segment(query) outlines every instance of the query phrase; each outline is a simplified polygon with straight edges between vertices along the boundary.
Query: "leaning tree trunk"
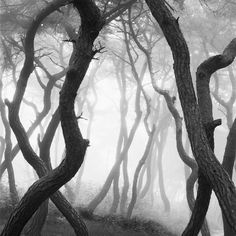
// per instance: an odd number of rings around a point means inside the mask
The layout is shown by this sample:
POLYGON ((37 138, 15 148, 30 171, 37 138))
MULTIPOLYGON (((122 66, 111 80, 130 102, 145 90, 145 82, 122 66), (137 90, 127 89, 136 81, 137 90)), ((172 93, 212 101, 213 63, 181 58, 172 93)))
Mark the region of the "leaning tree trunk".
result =
MULTIPOLYGON (((7 164, 8 179, 9 181, 10 198, 13 206, 17 204, 19 200, 19 198, 18 193, 16 188, 14 171, 13 166, 11 160, 12 143, 11 140, 11 131, 9 123, 7 119, 6 112, 6 107, 3 101, 2 94, 3 86, 2 79, 1 77, 0 79, 0 112, 2 120, 5 130, 5 146, 6 144, 4 156, 5 156, 5 161, 7 164)), ((2 68, 1 76, 2 77, 2 73, 4 70, 4 68, 2 68)))
POLYGON ((132 189, 132 195, 130 203, 128 207, 127 213, 126 217, 129 219, 131 218, 132 214, 137 198, 137 185, 139 174, 141 170, 141 169, 145 163, 147 158, 150 151, 151 146, 153 141, 153 139, 155 132, 155 126, 153 126, 152 131, 149 136, 144 153, 137 166, 134 175, 132 189))
MULTIPOLYGON (((235 162, 236 148, 236 144, 235 146, 236 140, 236 119, 235 119, 228 135, 223 160, 222 165, 229 175, 232 180, 233 171, 233 167, 235 162)), ((224 216, 223 214, 224 232, 224 236, 235 236, 236 234, 231 228, 224 216)))
MULTIPOLYGON (((167 91, 159 89, 156 85, 153 78, 152 79, 152 83, 155 90, 157 92, 163 95, 167 104, 168 108, 172 115, 175 121, 176 129, 176 138, 177 150, 181 159, 186 165, 190 167, 192 171, 188 178, 187 179, 186 186, 186 190, 187 200, 190 210, 193 211, 195 203, 194 192, 194 185, 197 179, 198 175, 198 166, 195 160, 191 159, 186 152, 183 146, 182 137, 182 119, 179 114, 178 110, 176 109, 174 105, 174 101, 173 97, 171 97, 167 91)), ((206 236, 210 235, 209 227, 208 226, 207 221, 204 221, 204 222, 201 229, 202 236, 206 236)))
MULTIPOLYGON (((190 58, 188 48, 185 40, 179 27, 178 21, 174 18, 163 0, 156 1, 154 0, 146 0, 147 3, 154 17, 159 24, 163 32, 172 51, 174 62, 174 71, 179 95, 184 115, 185 122, 189 137, 193 153, 198 164, 199 170, 202 175, 213 188, 225 216, 232 229, 236 230, 236 192, 235 187, 225 170, 224 170, 215 156, 208 142, 204 127, 203 128, 202 120, 196 98, 192 82, 192 79, 190 71, 190 58)), ((231 54, 229 54, 227 58, 231 60, 235 57, 231 54)), ((195 236, 196 234, 190 234, 195 236)))
MULTIPOLYGON (((120 127, 119 136, 116 149, 116 160, 118 160, 120 156, 122 149, 127 141, 128 136, 127 132, 126 115, 127 117, 128 107, 128 102, 126 98, 126 92, 127 88, 126 83, 125 66, 125 63, 126 62, 122 61, 117 65, 113 62, 116 69, 116 78, 120 93, 120 127)), ((128 165, 128 154, 126 154, 122 163, 124 181, 121 195, 119 189, 119 181, 120 169, 119 171, 115 177, 113 183, 113 200, 112 205, 110 209, 110 213, 112 214, 116 213, 120 200, 120 206, 121 214, 123 214, 124 213, 125 205, 127 198, 127 194, 129 185, 127 165, 128 165)), ((121 55, 123 59, 125 56, 125 48, 123 45, 121 55)))
POLYGON ((162 162, 163 154, 164 149, 168 132, 168 126, 166 129, 162 130, 161 129, 160 136, 160 140, 157 140, 158 158, 157 156, 158 169, 158 173, 159 187, 161 198, 164 204, 164 208, 165 212, 170 212, 170 202, 167 196, 164 183, 163 172, 162 162))
MULTIPOLYGON (((25 62, 20 74, 20 77, 17 83, 17 87, 13 102, 10 106, 9 113, 9 118, 10 124, 15 134, 24 157, 31 166, 36 170, 39 177, 46 175, 48 170, 40 158, 36 154, 31 147, 28 139, 28 135, 33 131, 30 128, 26 134, 25 131, 19 120, 19 111, 21 102, 23 99, 24 94, 27 84, 29 76, 33 70, 34 48, 34 38, 38 27, 43 19, 52 12, 59 8, 61 6, 67 4, 67 1, 55 1, 40 12, 30 26, 27 32, 25 40, 25 45, 28 45, 25 49, 25 62)), ((79 216, 76 212, 66 200, 60 193, 55 193, 51 198, 52 200, 69 222, 73 228, 76 234, 82 234, 87 235, 87 230, 85 224, 81 220, 79 216)), ((45 103, 42 113, 38 116, 41 118, 35 120, 39 121, 49 108, 48 103, 47 103, 51 93, 51 89, 46 89, 44 99, 45 103)), ((52 88, 54 79, 53 81, 49 81, 48 86, 52 88)), ((12 153, 17 153, 17 147, 14 152, 14 148, 12 153)))
POLYGON ((25 227, 24 231, 24 235, 27 236, 40 236, 42 235, 41 232, 45 223, 47 217, 48 211, 48 204, 49 200, 48 199, 42 203, 38 209, 34 214, 30 220, 28 222, 25 227))
MULTIPOLYGON (((136 110, 136 117, 132 127, 128 136, 127 142, 125 144, 119 158, 115 163, 112 168, 104 184, 102 189, 96 197, 89 203, 88 208, 91 213, 96 209, 96 208, 102 201, 105 197, 109 190, 116 173, 120 168, 120 166, 124 159, 127 155, 138 127, 142 116, 142 114, 140 110, 136 110)), ((140 96, 140 92, 141 92, 137 87, 136 96, 136 104, 139 103, 140 96)))
MULTIPOLYGON (((142 86, 141 87, 141 82, 144 76, 145 69, 144 71, 145 66, 144 65, 139 76, 135 67, 134 63, 129 47, 127 43, 127 34, 125 34, 125 39, 127 51, 129 56, 130 62, 132 69, 132 73, 137 83, 137 87, 135 99, 135 109, 136 117, 133 124, 127 139, 127 141, 123 146, 122 153, 121 151, 120 156, 113 166, 104 184, 102 189, 96 197, 89 203, 88 208, 91 213, 92 213, 105 197, 108 192, 116 174, 120 170, 120 166, 123 161, 127 157, 129 149, 131 145, 135 134, 140 123, 142 117, 142 113, 140 109, 140 98, 142 86)), ((123 26, 125 29, 124 24, 122 20, 123 26)))
MULTIPOLYGON (((54 136, 60 121, 59 110, 60 109, 56 109, 48 126, 44 136, 42 140, 39 145, 40 154, 40 158, 41 158, 49 171, 53 170, 52 169, 50 158, 50 149, 52 142, 54 136)), ((43 202, 39 208, 34 214, 27 224, 24 230, 25 235, 27 235, 32 236, 30 235, 40 236, 47 217, 48 211, 48 205, 49 201, 48 199, 44 202, 43 202)), ((68 202, 64 207, 66 209, 69 204, 68 202)), ((37 170, 35 171, 39 172, 41 171, 37 170)), ((62 198, 64 197, 61 194, 62 198)))
MULTIPOLYGON (((211 57, 202 63, 200 65, 197 70, 197 87, 198 101, 204 127, 205 127, 211 149, 214 150, 214 128, 217 124, 217 120, 213 121, 212 103, 210 95, 210 91, 209 84, 211 76, 214 72, 232 63, 235 56, 234 48, 235 48, 233 40, 225 50, 222 55, 219 55, 211 57)), ((184 235, 192 235, 192 232, 197 232, 201 225, 202 220, 205 216, 207 211, 210 199, 212 189, 210 185, 205 178, 202 172, 200 170, 199 175, 199 186, 197 194, 197 198, 191 219, 185 231, 184 235)), ((224 226, 229 229, 226 231, 231 231, 229 226, 224 226)), ((229 235, 233 235, 232 231, 229 235)))

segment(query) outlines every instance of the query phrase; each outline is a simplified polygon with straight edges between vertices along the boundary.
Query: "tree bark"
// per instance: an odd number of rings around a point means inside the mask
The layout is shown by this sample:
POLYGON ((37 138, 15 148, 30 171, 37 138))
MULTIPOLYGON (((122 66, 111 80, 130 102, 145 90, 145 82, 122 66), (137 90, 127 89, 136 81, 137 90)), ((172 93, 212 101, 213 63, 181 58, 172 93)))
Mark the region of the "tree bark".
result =
POLYGON ((48 212, 48 200, 47 200, 43 202, 38 209, 34 214, 31 219, 30 219, 26 225, 24 230, 24 234, 27 236, 41 236, 41 232, 45 223, 48 212))
MULTIPOLYGON (((203 124, 204 124, 208 138, 211 149, 214 150, 214 128, 208 127, 217 122, 213 121, 212 108, 212 101, 210 95, 210 91, 209 84, 211 76, 215 71, 224 67, 232 63, 236 53, 234 40, 227 47, 224 51, 222 55, 219 55, 211 57, 202 63, 200 65, 197 70, 197 87, 198 101, 200 109, 203 124)), ((192 217, 194 220, 190 219, 190 223, 185 230, 185 234, 188 235, 194 230, 196 233, 200 226, 202 221, 201 219, 205 217, 209 204, 206 200, 210 201, 211 189, 212 189, 210 185, 204 177, 202 172, 199 172, 199 186, 198 190, 196 203, 194 208, 192 217), (203 185, 204 187, 200 186, 203 185)), ((230 228, 229 226, 225 227, 230 228)))
MULTIPOLYGON (((66 154, 65 158, 59 166, 45 176, 34 183, 29 189, 11 215, 0 236, 6 235, 19 236, 24 226, 43 201, 44 201, 59 188, 71 179, 75 175, 82 163, 87 148, 89 143, 88 140, 84 140, 77 124, 77 119, 74 110, 74 101, 79 87, 89 66, 91 60, 98 51, 93 49, 93 44, 100 31, 104 24, 99 11, 95 4, 91 1, 80 0, 73 3, 80 14, 81 20, 80 33, 76 41, 76 52, 80 52, 73 56, 63 87, 60 94, 60 100, 59 104, 60 110, 61 124, 66 145, 66 154)), ((29 53, 26 57, 23 69, 22 69, 19 80, 17 84, 17 89, 12 103, 8 102, 10 123, 18 142, 24 156, 32 155, 33 151, 28 143, 28 139, 20 122, 18 115, 21 101, 23 97, 27 84, 28 78, 33 68, 32 58, 34 50, 33 44, 33 40, 37 27, 33 27, 31 32, 28 31, 26 54, 29 53), (18 138, 20 135, 23 139, 18 138)), ((58 8, 57 4, 62 4, 62 1, 57 1, 52 3, 45 13, 47 15, 58 8)), ((80 232, 76 235, 87 235, 87 229, 80 224, 80 232)), ((40 25, 42 15, 34 20, 40 25)), ((34 158, 40 162, 35 153, 34 158)), ((63 1, 64 6, 68 1, 63 1)), ((43 19, 46 18, 44 14, 43 19)))
MULTIPOLYGON (((236 144, 235 146, 236 140, 236 118, 233 123, 227 138, 227 141, 224 154, 222 165, 225 170, 226 170, 232 180, 233 171, 233 167, 235 162, 236 148, 236 144)), ((223 214, 224 236, 235 236, 236 234, 231 228, 224 216, 223 214)))
POLYGON ((190 70, 190 60, 188 48, 185 40, 179 27, 178 21, 172 15, 163 0, 158 1, 150 0, 146 0, 147 3, 154 17, 159 24, 163 32, 172 51, 174 62, 174 70, 177 86, 182 108, 183 108, 185 122, 189 137, 193 153, 198 164, 200 172, 204 175, 208 183, 210 183, 217 197, 224 214, 228 222, 234 231, 236 231, 236 191, 233 183, 226 172, 219 163, 209 145, 205 131, 202 124, 202 120, 194 91, 190 70))
MULTIPOLYGON (((195 160, 191 159, 187 154, 183 146, 182 139, 182 119, 179 114, 178 110, 175 108, 174 103, 174 97, 171 97, 167 91, 159 89, 156 85, 153 76, 151 77, 152 81, 153 87, 155 91, 163 95, 165 99, 167 106, 175 121, 176 129, 176 139, 177 149, 180 157, 185 164, 190 167, 192 171, 187 180, 186 185, 186 192, 188 204, 191 211, 193 212, 196 202, 194 198, 194 185, 197 179, 198 175, 198 166, 195 160)), ((206 221, 205 222, 204 220, 204 216, 201 220, 203 219, 204 222, 201 222, 203 225, 201 229, 202 234, 204 236, 210 235, 210 233, 208 225, 206 221)), ((191 230, 196 230, 195 234, 197 234, 196 232, 200 230, 200 229, 196 229, 195 224, 191 227, 190 233, 193 234, 195 233, 191 230)), ((202 208, 200 206, 195 208, 196 209, 202 208)), ((195 215, 200 215, 199 213, 195 215)), ((201 210, 200 213, 202 213, 201 210)), ((200 224, 199 227, 201 227, 200 224)), ((196 214, 191 214, 194 215, 196 214)))

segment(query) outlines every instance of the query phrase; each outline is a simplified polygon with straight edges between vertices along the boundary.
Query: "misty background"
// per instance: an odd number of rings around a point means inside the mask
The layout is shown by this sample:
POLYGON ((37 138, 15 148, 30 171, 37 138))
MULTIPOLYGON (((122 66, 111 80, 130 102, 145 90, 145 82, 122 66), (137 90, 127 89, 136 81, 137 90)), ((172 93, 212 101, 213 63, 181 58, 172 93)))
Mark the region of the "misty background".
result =
MULTIPOLYGON (((156 126, 146 159, 142 164, 137 184, 138 194, 131 216, 158 221, 179 236, 189 221, 190 213, 186 198, 186 183, 190 170, 180 158, 176 146, 176 129, 174 120, 167 107, 164 97, 156 92, 153 87, 151 75, 159 88, 169 91, 170 96, 176 96, 175 106, 182 117, 182 112, 175 83, 172 54, 158 25, 147 11, 145 4, 142 9, 137 8, 131 12, 131 21, 133 25, 133 32, 143 47, 150 53, 152 61, 152 75, 148 68, 146 56, 136 44, 129 27, 128 16, 116 19, 103 29, 95 44, 105 48, 92 61, 78 92, 75 105, 76 112, 83 137, 90 140, 83 165, 73 179, 60 189, 73 205, 86 208, 102 190, 105 182, 117 159, 121 158, 138 115, 141 115, 126 155, 117 171, 120 201, 124 185, 128 178, 129 184, 125 206, 122 211, 119 205, 111 210, 114 199, 114 179, 107 194, 94 210, 94 213, 101 215, 114 214, 125 216, 132 196, 132 187, 135 171, 145 151, 153 126, 156 126)), ((58 105, 60 91, 73 46, 73 42, 66 42, 69 38, 65 29, 60 23, 64 20, 69 21, 72 27, 79 19, 74 10, 71 18, 67 18, 65 13, 63 20, 57 16, 61 13, 55 12, 42 23, 35 38, 35 69, 31 75, 20 111, 20 118, 25 129, 28 130, 40 116, 46 105, 50 107, 29 138, 31 145, 39 152, 38 145, 44 134, 51 118, 58 105), (48 85, 53 77, 58 76, 52 85, 48 85), (44 96, 50 89, 49 97, 44 96)), ((174 1, 170 3, 176 8, 172 15, 179 18, 179 24, 188 44, 190 52, 192 76, 195 84, 195 73, 199 64, 210 56, 222 53, 227 44, 236 36, 236 4, 224 4, 219 1, 211 1, 207 4, 193 0, 184 1, 183 8, 174 1)), ((2 87, 2 99, 12 100, 24 57, 21 40, 27 26, 27 19, 35 15, 44 3, 40 1, 25 1, 25 7, 17 11, 17 7, 11 5, 15 1, 1 3, 1 63, 7 68, 1 73, 2 87)), ((215 154, 221 163, 229 130, 230 115, 221 102, 227 101, 236 90, 235 78, 236 74, 236 67, 234 63, 228 67, 217 71, 210 84, 213 105, 214 117, 222 119, 222 125, 215 129, 215 154)), ((16 188, 20 196, 39 178, 33 169, 24 159, 19 151, 13 161, 16 188)), ((221 212, 216 198, 213 193, 207 217, 208 223, 213 236, 223 235, 221 212)), ((61 128, 59 124, 50 151, 52 167, 56 168, 65 156, 65 146, 61 128)), ((1 202, 8 191, 8 176, 6 170, 1 177, 1 202)), ((185 128, 183 123, 183 142, 186 152, 193 158, 185 128)), ((5 128, 0 118, 0 135, 4 138, 5 128)), ((11 135, 12 147, 17 143, 13 132, 11 135)), ((233 103, 230 111, 233 118, 235 111, 235 103, 233 103)), ((2 142, 0 150, 5 150, 2 142)), ((233 181, 236 180, 234 168, 233 181)), ((2 154, 1 163, 5 160, 2 154)))

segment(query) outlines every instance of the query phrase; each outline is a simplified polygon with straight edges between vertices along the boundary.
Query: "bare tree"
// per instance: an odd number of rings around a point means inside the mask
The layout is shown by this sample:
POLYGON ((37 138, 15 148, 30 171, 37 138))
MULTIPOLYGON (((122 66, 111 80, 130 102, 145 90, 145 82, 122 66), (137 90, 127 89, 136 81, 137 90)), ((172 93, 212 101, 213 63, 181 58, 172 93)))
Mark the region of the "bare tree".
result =
MULTIPOLYGON (((160 1, 156 2, 151 0, 146 0, 147 3, 154 17, 160 25, 170 47, 172 51, 174 60, 174 70, 180 99, 184 114, 185 121, 192 149, 200 171, 209 185, 211 185, 219 201, 220 205, 227 220, 231 227, 235 232, 236 218, 235 212, 236 202, 236 194, 235 187, 233 183, 226 172, 219 163, 208 143, 204 127, 203 126, 199 108, 197 104, 192 82, 189 66, 190 62, 188 48, 184 38, 180 30, 178 22, 172 15, 166 6, 164 1, 160 1)), ((234 59, 234 51, 225 50, 227 57, 227 63, 233 59, 234 59)), ((195 228, 192 232, 184 235, 197 235, 200 228, 195 228)), ((204 186, 208 189, 207 185, 204 186)), ((211 110, 211 107, 207 108, 211 110)))

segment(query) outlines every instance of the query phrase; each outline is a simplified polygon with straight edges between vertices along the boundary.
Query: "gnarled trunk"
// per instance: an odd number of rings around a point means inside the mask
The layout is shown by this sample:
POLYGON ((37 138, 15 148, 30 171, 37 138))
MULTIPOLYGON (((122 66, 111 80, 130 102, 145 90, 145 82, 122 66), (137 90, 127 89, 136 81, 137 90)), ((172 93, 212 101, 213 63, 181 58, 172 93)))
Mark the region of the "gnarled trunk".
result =
POLYGON ((198 164, 200 172, 202 173, 209 184, 211 184, 226 218, 231 227, 236 231, 236 191, 233 183, 226 172, 219 163, 209 145, 203 124, 192 83, 192 79, 190 71, 190 60, 188 48, 185 40, 179 27, 178 21, 172 15, 163 0, 156 1, 154 0, 146 0, 147 3, 154 17, 159 24, 163 32, 172 51, 174 62, 174 69, 178 91, 184 114, 185 122, 189 137, 193 153, 198 164))

